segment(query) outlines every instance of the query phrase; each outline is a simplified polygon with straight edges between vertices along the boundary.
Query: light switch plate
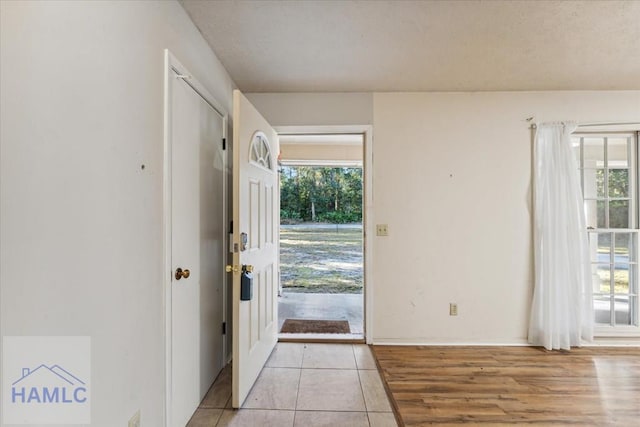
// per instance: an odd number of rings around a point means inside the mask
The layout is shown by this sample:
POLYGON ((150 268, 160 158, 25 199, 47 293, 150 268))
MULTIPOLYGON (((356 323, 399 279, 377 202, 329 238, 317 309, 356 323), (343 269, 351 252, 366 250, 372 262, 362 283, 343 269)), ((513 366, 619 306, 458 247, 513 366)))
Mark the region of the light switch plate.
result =
POLYGON ((458 314, 458 308, 457 303, 450 303, 450 316, 457 316, 458 314))

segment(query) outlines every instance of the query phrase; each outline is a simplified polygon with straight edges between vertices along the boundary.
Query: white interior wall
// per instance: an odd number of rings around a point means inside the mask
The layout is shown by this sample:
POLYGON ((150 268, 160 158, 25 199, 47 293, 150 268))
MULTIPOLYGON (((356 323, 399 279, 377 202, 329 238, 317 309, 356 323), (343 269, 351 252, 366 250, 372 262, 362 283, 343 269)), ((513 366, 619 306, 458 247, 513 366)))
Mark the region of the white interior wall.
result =
POLYGON ((80 335, 92 337, 92 426, 122 426, 140 408, 143 426, 163 425, 164 381, 164 321, 162 267, 163 51, 167 47, 230 113, 233 82, 178 2, 4 2, 0 2, 0 108, 1 172, 0 335, 80 335))
POLYGON ((245 95, 249 100, 273 126, 313 126, 336 125, 371 125, 373 118, 373 93, 367 93, 250 93, 245 95))
POLYGON ((640 121, 640 91, 600 92, 551 92, 429 93, 375 93, 372 106, 364 102, 345 105, 344 94, 322 94, 323 106, 332 111, 341 104, 340 117, 328 114, 323 118, 316 110, 318 94, 253 94, 247 95, 275 126, 304 125, 358 124, 347 119, 365 120, 372 111, 373 137, 373 221, 389 224, 389 236, 373 238, 373 323, 371 340, 375 343, 525 343, 533 284, 533 266, 531 242, 531 183, 532 137, 526 118, 533 117, 537 120, 575 120, 581 122, 640 121), (458 303, 459 316, 449 316, 449 302, 458 303), (289 104, 293 98, 296 106, 283 115, 280 106, 289 104))
POLYGON ((526 118, 534 116, 538 121, 575 120, 579 122, 640 121, 640 91, 623 92, 555 92, 374 94, 374 206, 376 221, 389 224, 389 237, 376 239, 374 251, 374 342, 459 343, 525 343, 530 304, 533 289, 531 193, 532 138, 526 118), (449 302, 458 302, 459 316, 449 316, 449 302))

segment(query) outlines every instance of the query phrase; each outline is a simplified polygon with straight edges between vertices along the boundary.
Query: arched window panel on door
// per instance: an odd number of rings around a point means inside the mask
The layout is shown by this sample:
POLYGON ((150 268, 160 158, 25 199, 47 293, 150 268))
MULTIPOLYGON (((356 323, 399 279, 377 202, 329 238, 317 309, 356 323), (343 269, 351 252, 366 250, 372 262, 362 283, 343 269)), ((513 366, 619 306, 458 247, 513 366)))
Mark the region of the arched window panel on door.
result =
POLYGON ((250 161, 251 163, 269 170, 273 170, 272 157, 268 139, 264 133, 260 131, 258 131, 253 134, 250 150, 250 161))

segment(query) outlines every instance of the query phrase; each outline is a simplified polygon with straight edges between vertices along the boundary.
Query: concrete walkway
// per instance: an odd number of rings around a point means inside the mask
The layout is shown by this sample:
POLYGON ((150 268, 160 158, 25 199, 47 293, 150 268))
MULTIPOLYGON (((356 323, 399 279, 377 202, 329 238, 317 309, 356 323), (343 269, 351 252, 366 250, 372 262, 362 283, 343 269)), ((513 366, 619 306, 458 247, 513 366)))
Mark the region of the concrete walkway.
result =
POLYGON ((278 298, 279 304, 278 308, 279 326, 279 331, 286 319, 303 319, 348 320, 352 334, 363 334, 363 317, 364 309, 363 294, 323 294, 303 293, 285 292, 278 298))

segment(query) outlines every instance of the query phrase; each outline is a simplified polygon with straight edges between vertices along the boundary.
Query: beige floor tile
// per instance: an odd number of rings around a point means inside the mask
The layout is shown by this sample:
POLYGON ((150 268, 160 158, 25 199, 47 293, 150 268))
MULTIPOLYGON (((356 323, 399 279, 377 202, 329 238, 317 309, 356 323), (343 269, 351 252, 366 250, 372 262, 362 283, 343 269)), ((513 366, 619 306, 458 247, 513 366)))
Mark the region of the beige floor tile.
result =
POLYGON ((376 363, 369 346, 364 344, 354 344, 353 347, 356 363, 358 369, 377 369, 376 363))
POLYGON ((384 413, 380 412, 376 413, 372 412, 368 412, 368 416, 370 424, 370 427, 397 427, 397 423, 394 414, 389 412, 384 413))
POLYGON ((198 408, 187 425, 187 427, 215 427, 222 413, 223 409, 202 408, 198 408))
POLYGON ((303 353, 305 344, 301 343, 278 343, 272 353, 265 366, 269 367, 292 368, 298 368, 302 367, 303 353))
POLYGON ((298 390, 298 385, 300 377, 300 369, 288 368, 271 368, 265 367, 262 371, 244 403, 242 408, 266 409, 295 409, 298 390))
POLYGON ((205 396, 200 405, 203 408, 224 408, 231 395, 231 387, 232 375, 231 364, 228 364, 221 372, 216 379, 214 383, 205 396))
POLYGON ((261 410, 251 409, 229 410, 225 409, 222 414, 217 426, 222 427, 282 427, 293 426, 295 412, 282 410, 261 410))
POLYGON ((381 379, 378 372, 374 370, 360 370, 358 372, 364 395, 367 411, 385 412, 389 412, 392 410, 390 405, 381 379))
POLYGON ((356 369, 356 364, 352 344, 307 344, 304 352, 302 368, 318 368, 341 369, 356 369))
POLYGON ((309 369, 303 369, 302 371, 296 409, 301 410, 351 411, 365 411, 364 401, 357 370, 309 369))
POLYGON ((365 412, 339 412, 317 411, 297 411, 295 417, 294 427, 369 427, 367 415, 365 412))

